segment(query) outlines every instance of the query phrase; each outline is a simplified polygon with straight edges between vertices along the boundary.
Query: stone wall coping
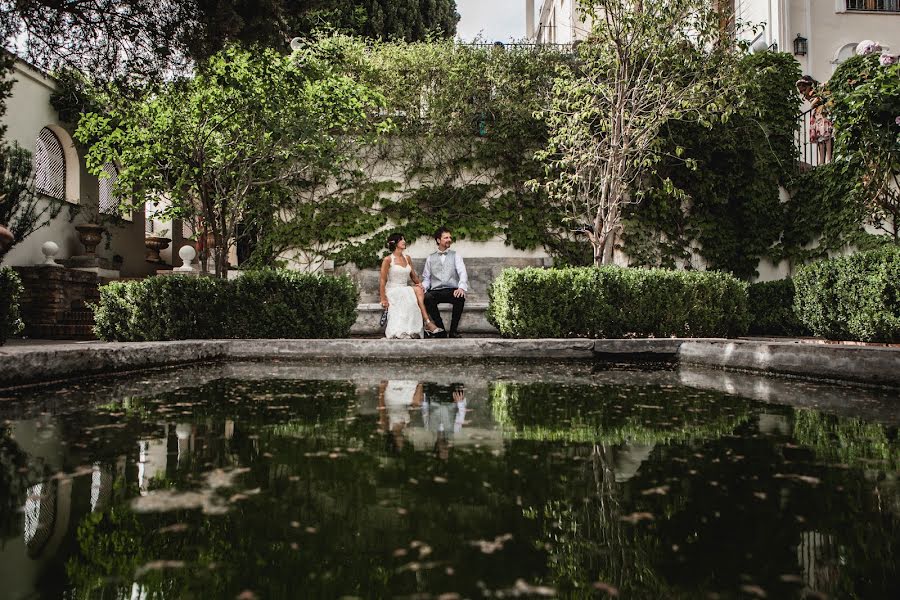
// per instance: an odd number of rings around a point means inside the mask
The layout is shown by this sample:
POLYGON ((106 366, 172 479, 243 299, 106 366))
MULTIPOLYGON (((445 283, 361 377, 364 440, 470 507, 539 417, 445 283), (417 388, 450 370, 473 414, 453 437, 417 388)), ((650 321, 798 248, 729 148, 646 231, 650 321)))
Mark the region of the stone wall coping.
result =
POLYGON ((426 340, 348 339, 325 340, 271 339, 239 340, 199 340, 130 343, 94 342, 48 344, 14 344, 0 347, 0 387, 45 383, 71 378, 118 373, 201 362, 276 358, 280 359, 352 361, 437 358, 483 362, 490 359, 541 360, 578 360, 608 362, 665 361, 729 370, 798 377, 826 381, 900 388, 900 348, 801 343, 796 340, 777 341, 749 339, 627 339, 603 340, 581 339, 524 339, 478 338, 426 340))

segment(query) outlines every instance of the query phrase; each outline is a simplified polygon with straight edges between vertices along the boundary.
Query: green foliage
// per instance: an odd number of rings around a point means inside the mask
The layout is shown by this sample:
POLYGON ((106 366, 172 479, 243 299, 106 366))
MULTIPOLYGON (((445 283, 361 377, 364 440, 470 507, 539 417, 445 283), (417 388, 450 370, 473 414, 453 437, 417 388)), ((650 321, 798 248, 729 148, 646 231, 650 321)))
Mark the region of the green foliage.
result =
POLYGON ((41 197, 34 189, 32 153, 16 144, 0 146, 0 224, 4 224, 12 233, 14 237, 13 243, 0 252, 0 260, 16 245, 35 232, 46 225, 61 212, 63 205, 55 200, 41 197))
POLYGON ((579 246, 567 238, 559 212, 548 208, 545 194, 531 190, 523 183, 540 175, 540 166, 531 156, 546 143, 546 128, 536 117, 551 86, 556 66, 569 59, 556 52, 473 47, 442 40, 416 44, 400 42, 367 44, 350 38, 335 37, 321 40, 314 47, 323 60, 366 85, 384 98, 384 114, 390 117, 393 128, 376 146, 357 146, 356 171, 313 181, 289 212, 293 217, 267 228, 258 248, 257 264, 265 264, 284 252, 305 257, 318 253, 342 263, 354 262, 361 266, 375 266, 382 255, 388 220, 410 239, 430 235, 439 225, 450 225, 458 238, 482 241, 499 235, 514 248, 530 249, 544 245, 562 262, 583 263, 579 246))
MULTIPOLYGON (((634 3, 617 0, 583 0, 580 4, 589 16, 593 14, 591 35, 578 48, 578 61, 572 68, 559 70, 548 106, 542 112, 550 133, 547 145, 536 155, 547 166, 546 180, 541 183, 557 207, 565 213, 573 228, 581 228, 592 245, 595 264, 610 264, 622 228, 625 206, 640 203, 669 148, 662 144, 664 127, 671 121, 708 128, 714 123, 727 120, 737 107, 728 93, 729 84, 738 80, 736 68, 740 47, 724 40, 718 12, 705 0, 672 0, 665 2, 634 3)), ((680 148, 671 148, 673 158, 682 156, 680 148)), ((694 165, 696 161, 685 159, 685 164, 694 165)))
POLYGON ((840 418, 817 411, 802 409, 798 409, 794 414, 794 434, 798 442, 814 449, 820 460, 836 463, 871 468, 872 463, 883 463, 886 470, 900 470, 900 442, 884 425, 869 422, 856 418, 840 418))
MULTIPOLYGON (((791 54, 766 52, 743 57, 738 67, 739 77, 723 95, 732 112, 728 118, 705 126, 671 118, 663 127, 660 140, 662 157, 653 186, 648 192, 645 201, 628 211, 624 238, 627 251, 633 265, 672 267, 699 254, 711 269, 727 271, 746 280, 755 275, 759 259, 768 256, 780 260, 787 251, 779 241, 793 250, 802 241, 797 239, 780 240, 785 227, 796 229, 795 238, 806 234, 806 229, 787 218, 779 196, 779 185, 787 185, 795 169, 796 157, 794 134, 800 101, 794 83, 799 76, 799 66, 791 54)), ((810 218, 820 216, 814 210, 810 218)))
POLYGON ((718 397, 713 393, 679 396, 672 394, 670 388, 653 386, 591 387, 553 383, 520 384, 496 381, 491 388, 491 413, 506 438, 532 440, 543 442, 563 441, 576 444, 587 443, 614 446, 621 444, 671 444, 700 440, 709 441, 734 432, 737 427, 750 419, 750 409, 745 401, 731 397, 718 397), (615 396, 615 403, 598 402, 598 398, 615 396))
POLYGON ((852 192, 852 199, 865 210, 869 222, 878 229, 892 236, 895 244, 900 244, 900 137, 900 123, 896 122, 900 114, 900 64, 882 65, 877 54, 853 57, 841 64, 828 84, 826 97, 829 114, 835 125, 835 161, 847 163, 847 168, 857 171, 852 192))
POLYGON ((746 285, 728 274, 713 272, 691 272, 656 269, 629 269, 617 267, 540 269, 507 269, 490 285, 488 319, 506 337, 584 337, 607 338, 638 337, 733 337, 746 333, 749 321, 746 285))
POLYGON ((87 167, 100 176, 106 163, 113 162, 121 166, 116 182, 116 194, 133 210, 163 194, 172 204, 163 216, 189 218, 202 222, 202 229, 214 233, 216 240, 229 241, 215 246, 216 274, 223 275, 229 247, 241 240, 242 232, 259 228, 253 217, 263 214, 269 220, 294 194, 308 187, 311 180, 323 180, 347 168, 344 138, 351 133, 365 140, 371 115, 380 105, 380 97, 345 74, 334 69, 315 45, 287 58, 274 51, 229 48, 209 59, 193 78, 172 82, 136 100, 116 97, 105 114, 89 113, 81 117, 75 137, 91 147, 86 156, 87 167))
POLYGON ((19 299, 23 291, 21 281, 17 273, 9 267, 2 267, 0 271, 0 347, 4 344, 7 339, 20 333, 23 327, 19 312, 19 299))
POLYGON ((293 271, 249 271, 234 281, 202 277, 166 276, 128 282, 114 282, 100 287, 101 299, 94 307, 95 333, 101 340, 144 341, 192 339, 243 338, 329 338, 346 337, 356 318, 358 291, 350 279, 298 273, 293 271))
POLYGON ((794 277, 796 291, 795 311, 801 322, 815 334, 832 339, 890 342, 900 341, 900 248, 889 246, 881 249, 855 254, 850 256, 820 261, 801 267, 794 277))
POLYGON ((750 317, 749 333, 757 335, 793 336, 806 335, 810 333, 803 326, 794 312, 794 299, 795 295, 794 282, 790 277, 782 280, 755 283, 748 286, 748 294, 750 317))

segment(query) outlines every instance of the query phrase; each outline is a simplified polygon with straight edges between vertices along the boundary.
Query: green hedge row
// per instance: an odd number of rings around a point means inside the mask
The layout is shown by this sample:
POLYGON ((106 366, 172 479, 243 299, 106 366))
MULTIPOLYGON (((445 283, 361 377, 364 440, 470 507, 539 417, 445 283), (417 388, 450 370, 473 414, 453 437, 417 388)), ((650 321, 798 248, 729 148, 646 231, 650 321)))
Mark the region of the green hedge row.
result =
POLYGON ((554 269, 505 269, 489 288, 488 320, 506 337, 584 337, 607 338, 638 337, 731 337, 746 334, 749 322, 747 285, 728 274, 713 272, 692 272, 657 269, 636 269, 616 267, 554 269))
POLYGON ((349 278, 306 274, 284 270, 247 271, 237 279, 229 281, 205 277, 165 276, 126 282, 113 282, 100 288, 101 300, 94 306, 95 332, 100 339, 122 341, 145 341, 193 339, 250 338, 331 338, 346 337, 357 316, 358 290, 349 278))
POLYGON ((750 320, 749 332, 754 335, 797 336, 809 335, 810 331, 802 324, 794 311, 795 288, 793 280, 789 278, 780 280, 750 284, 748 289, 750 320))
POLYGON ((0 346, 2 346, 8 338, 16 335, 24 328, 20 317, 19 308, 20 297, 23 292, 21 281, 17 273, 11 268, 5 267, 0 269, 0 346))
POLYGON ((890 246, 882 249, 859 253, 845 257, 820 261, 800 268, 794 278, 796 292, 794 308, 801 322, 815 334, 832 339, 889 342, 900 342, 900 247, 890 246))

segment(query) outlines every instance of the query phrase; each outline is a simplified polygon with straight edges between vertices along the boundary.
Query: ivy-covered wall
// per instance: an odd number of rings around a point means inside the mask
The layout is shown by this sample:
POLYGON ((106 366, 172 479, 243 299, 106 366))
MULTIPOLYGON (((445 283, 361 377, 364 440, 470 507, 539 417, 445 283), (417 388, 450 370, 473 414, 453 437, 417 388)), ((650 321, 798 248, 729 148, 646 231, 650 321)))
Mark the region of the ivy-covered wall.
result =
POLYGON ((358 40, 337 38, 322 52, 383 94, 392 130, 377 147, 361 149, 356 172, 337 184, 332 180, 318 182, 308 192, 318 200, 300 206, 290 219, 269 223, 252 261, 263 264, 290 253, 322 254, 340 263, 353 262, 362 267, 375 266, 382 253, 388 227, 402 231, 410 240, 429 236, 441 224, 452 227, 457 238, 483 242, 500 235, 510 247, 523 250, 544 248, 560 262, 580 264, 589 259, 589 249, 571 239, 561 224, 561 215, 549 210, 542 193, 527 186, 527 182, 541 175, 541 167, 532 156, 546 141, 546 129, 535 114, 543 105, 555 75, 555 66, 571 57, 552 50, 467 46, 450 42, 361 44, 358 40))
POLYGON ((670 178, 675 189, 661 184, 651 191, 647 200, 632 209, 625 229, 624 246, 632 264, 671 267, 682 265, 728 271, 741 278, 751 278, 755 273, 761 258, 774 256, 781 241, 787 207, 781 203, 778 186, 788 186, 796 168, 794 132, 800 101, 793 83, 799 78, 799 67, 791 54, 766 52, 747 56, 743 61, 741 82, 735 82, 732 96, 722 100, 734 104, 736 112, 727 122, 706 127, 674 121, 668 124, 666 138, 660 142, 668 148, 668 156, 656 175, 660 182, 670 178))

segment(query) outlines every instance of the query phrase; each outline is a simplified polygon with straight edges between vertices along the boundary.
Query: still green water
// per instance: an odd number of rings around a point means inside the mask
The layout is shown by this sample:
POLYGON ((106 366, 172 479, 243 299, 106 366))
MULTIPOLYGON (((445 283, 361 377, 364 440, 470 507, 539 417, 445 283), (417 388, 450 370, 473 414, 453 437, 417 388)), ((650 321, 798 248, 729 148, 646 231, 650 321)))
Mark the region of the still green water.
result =
POLYGON ((587 365, 316 365, 237 363, 13 394, 0 398, 0 598, 483 598, 487 597, 754 598, 900 598, 900 412, 896 395, 706 371, 598 371, 587 365))

